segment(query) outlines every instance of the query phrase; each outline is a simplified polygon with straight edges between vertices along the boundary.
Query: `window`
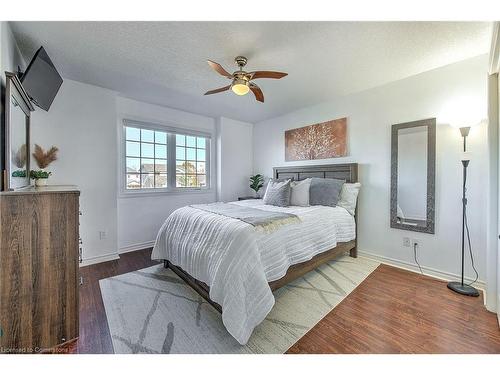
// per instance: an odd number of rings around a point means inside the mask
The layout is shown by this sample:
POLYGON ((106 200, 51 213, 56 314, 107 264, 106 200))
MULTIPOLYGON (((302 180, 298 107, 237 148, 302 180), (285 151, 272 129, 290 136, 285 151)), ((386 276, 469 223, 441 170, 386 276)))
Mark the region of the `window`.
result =
POLYGON ((202 134, 184 134, 179 130, 133 122, 124 120, 124 167, 125 171, 124 186, 125 191, 175 191, 209 189, 209 155, 210 137, 202 134))
POLYGON ((176 187, 207 187, 206 162, 206 138, 176 134, 176 187))
POLYGON ((165 188, 168 186, 167 173, 167 133, 163 132, 127 126, 125 127, 126 143, 125 151, 126 161, 126 189, 144 189, 165 188))

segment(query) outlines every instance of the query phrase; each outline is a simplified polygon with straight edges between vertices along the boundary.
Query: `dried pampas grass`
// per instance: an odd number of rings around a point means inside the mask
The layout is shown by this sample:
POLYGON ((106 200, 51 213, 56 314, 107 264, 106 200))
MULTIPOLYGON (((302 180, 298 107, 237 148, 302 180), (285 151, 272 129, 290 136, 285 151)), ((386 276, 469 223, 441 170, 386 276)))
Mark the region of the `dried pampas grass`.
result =
POLYGON ((58 148, 54 146, 52 146, 46 153, 39 145, 35 144, 35 146, 33 156, 37 164, 40 169, 43 169, 50 165, 53 161, 57 160, 57 156, 58 148))
POLYGON ((25 166, 27 158, 26 146, 24 143, 17 151, 17 152, 12 151, 12 159, 17 168, 22 168, 25 166))

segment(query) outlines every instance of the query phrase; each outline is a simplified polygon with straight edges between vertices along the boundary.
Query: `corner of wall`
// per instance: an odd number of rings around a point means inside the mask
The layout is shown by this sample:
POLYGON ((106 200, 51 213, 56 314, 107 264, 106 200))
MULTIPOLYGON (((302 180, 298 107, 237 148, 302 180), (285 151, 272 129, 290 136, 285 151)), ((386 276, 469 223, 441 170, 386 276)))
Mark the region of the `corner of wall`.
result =
POLYGON ((217 142, 218 180, 217 199, 220 201, 229 201, 236 200, 238 196, 249 195, 248 180, 253 171, 253 124, 224 117, 219 117, 216 122, 217 132, 217 142))
POLYGON ((215 135, 216 148, 216 200, 220 202, 222 194, 221 188, 222 182, 222 135, 221 137, 222 132, 222 117, 215 118, 215 126, 216 136, 215 135))

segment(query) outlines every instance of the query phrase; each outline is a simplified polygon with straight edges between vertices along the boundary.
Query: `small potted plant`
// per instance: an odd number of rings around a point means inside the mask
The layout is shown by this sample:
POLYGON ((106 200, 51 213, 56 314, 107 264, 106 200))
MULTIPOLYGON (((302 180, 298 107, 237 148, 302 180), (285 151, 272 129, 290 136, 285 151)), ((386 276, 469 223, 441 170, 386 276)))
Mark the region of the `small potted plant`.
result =
POLYGON ((259 174, 257 174, 250 177, 250 188, 255 191, 256 198, 257 197, 259 197, 258 192, 263 186, 264 179, 263 175, 259 174))
POLYGON ((47 185, 47 179, 52 173, 44 170, 44 169, 50 165, 53 161, 57 160, 57 156, 58 148, 53 145, 49 150, 45 152, 39 145, 35 144, 35 149, 33 154, 32 154, 40 170, 30 170, 30 178, 35 180, 35 186, 43 186, 47 185))
POLYGON ((38 186, 46 186, 48 177, 52 174, 50 172, 43 170, 31 170, 30 173, 30 178, 35 180, 35 185, 38 186))

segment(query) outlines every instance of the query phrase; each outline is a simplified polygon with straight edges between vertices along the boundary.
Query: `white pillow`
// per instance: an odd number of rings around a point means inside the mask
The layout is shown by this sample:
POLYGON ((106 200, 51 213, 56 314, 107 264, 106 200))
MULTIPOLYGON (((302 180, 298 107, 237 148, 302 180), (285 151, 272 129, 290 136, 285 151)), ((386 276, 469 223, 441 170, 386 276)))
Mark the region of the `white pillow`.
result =
POLYGON ((344 183, 341 191, 340 198, 337 205, 345 208, 353 217, 355 214, 355 210, 356 206, 357 198, 361 185, 358 181, 357 183, 344 183))
POLYGON ((309 191, 311 182, 310 178, 300 181, 291 181, 291 192, 290 205, 295 206, 309 206, 309 191))

